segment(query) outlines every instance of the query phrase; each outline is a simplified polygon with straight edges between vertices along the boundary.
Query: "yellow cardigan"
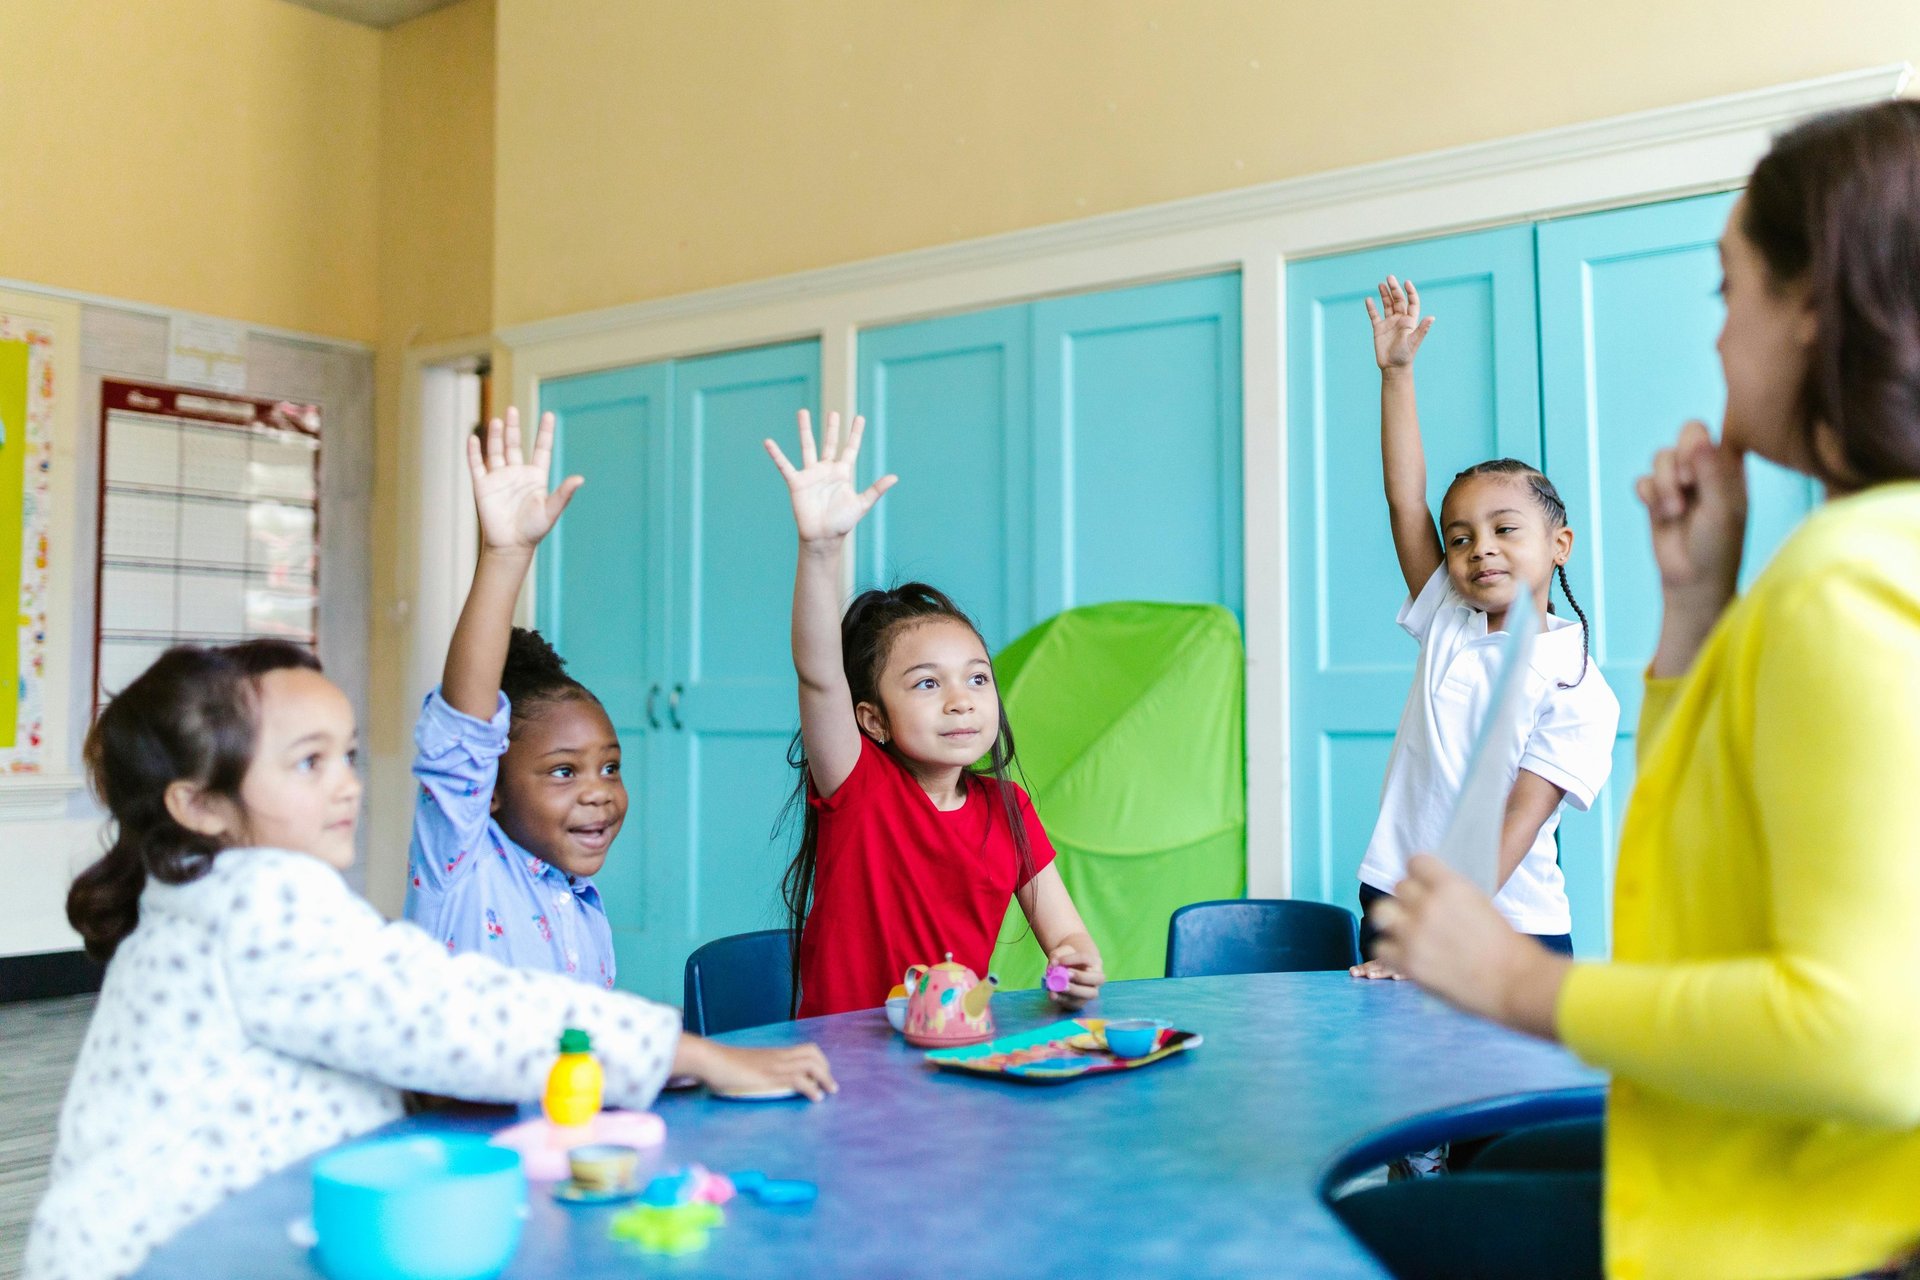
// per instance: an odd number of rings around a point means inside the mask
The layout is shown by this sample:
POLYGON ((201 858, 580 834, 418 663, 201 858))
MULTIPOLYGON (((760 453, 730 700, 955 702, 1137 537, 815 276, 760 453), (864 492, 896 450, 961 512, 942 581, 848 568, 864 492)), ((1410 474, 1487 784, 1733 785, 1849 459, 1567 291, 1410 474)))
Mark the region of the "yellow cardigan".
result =
POLYGON ((1903 482, 1828 503, 1805 521, 1747 593, 1730 606, 1685 678, 1648 681, 1639 734, 1639 775, 1623 825, 1616 881, 1614 963, 1577 965, 1558 1002, 1558 1029, 1569 1048, 1614 1074, 1607 1115, 1604 1226, 1607 1275, 1620 1279, 1833 1277, 1873 1268, 1920 1241, 1920 484, 1903 482))

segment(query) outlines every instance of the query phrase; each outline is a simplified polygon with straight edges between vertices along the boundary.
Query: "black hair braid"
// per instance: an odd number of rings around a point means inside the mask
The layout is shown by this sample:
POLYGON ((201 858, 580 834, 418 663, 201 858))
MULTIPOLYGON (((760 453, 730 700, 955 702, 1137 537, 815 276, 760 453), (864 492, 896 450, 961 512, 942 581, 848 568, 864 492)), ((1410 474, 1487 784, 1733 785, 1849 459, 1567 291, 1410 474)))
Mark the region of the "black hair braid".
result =
POLYGON ((1573 682, 1560 684, 1560 688, 1572 688, 1583 682, 1590 662, 1590 631, 1589 620, 1573 594, 1564 564, 1560 564, 1556 569, 1563 593, 1579 620, 1582 629, 1583 663, 1581 675, 1573 682))

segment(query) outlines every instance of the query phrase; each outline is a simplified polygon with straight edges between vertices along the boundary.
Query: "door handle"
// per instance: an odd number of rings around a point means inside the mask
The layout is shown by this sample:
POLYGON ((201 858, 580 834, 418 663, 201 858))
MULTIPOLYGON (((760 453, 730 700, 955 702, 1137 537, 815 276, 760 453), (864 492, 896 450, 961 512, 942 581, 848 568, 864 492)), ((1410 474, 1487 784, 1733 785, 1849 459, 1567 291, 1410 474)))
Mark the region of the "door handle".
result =
POLYGON ((684 726, 678 713, 679 706, 684 692, 684 685, 676 684, 670 692, 668 702, 668 711, 670 723, 675 730, 683 730, 684 726))
POLYGON ((657 682, 650 687, 646 698, 645 713, 649 726, 654 730, 659 730, 661 725, 656 712, 656 705, 661 686, 657 682))

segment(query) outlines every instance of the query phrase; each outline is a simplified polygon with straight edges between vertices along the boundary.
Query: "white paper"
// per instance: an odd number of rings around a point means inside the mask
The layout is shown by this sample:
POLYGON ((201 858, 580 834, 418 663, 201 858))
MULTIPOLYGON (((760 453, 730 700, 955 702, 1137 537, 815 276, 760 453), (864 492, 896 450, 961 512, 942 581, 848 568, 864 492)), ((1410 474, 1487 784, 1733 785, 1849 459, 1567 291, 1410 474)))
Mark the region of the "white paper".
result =
POLYGON ((167 381, 234 393, 245 392, 247 377, 247 329, 243 325, 191 317, 176 317, 171 320, 167 376, 167 381))
POLYGON ((1496 888, 1500 836, 1513 779, 1509 775, 1506 745, 1524 738, 1530 711, 1524 696, 1526 677, 1541 622, 1530 596, 1521 590, 1508 611, 1494 696, 1474 745, 1466 775, 1444 838, 1433 853, 1491 896, 1496 888))

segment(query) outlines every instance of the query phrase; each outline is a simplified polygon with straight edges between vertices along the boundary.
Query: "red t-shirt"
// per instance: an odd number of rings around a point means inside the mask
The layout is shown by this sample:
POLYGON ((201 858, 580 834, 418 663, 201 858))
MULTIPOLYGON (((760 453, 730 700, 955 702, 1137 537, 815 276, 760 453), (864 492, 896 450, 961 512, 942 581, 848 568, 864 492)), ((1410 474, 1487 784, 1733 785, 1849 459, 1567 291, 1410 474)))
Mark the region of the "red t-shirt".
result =
MULTIPOLYGON (((819 821, 814 896, 800 942, 801 1018, 876 1007, 912 964, 940 962, 946 952, 984 977, 1014 890, 1021 885, 1016 847, 993 778, 970 778, 965 804, 951 812, 939 810, 911 774, 863 734, 860 757, 851 773, 830 798, 808 797, 819 821)), ((1056 855, 1023 788, 1011 783, 1027 832, 1034 873, 1050 864, 1056 855)))

